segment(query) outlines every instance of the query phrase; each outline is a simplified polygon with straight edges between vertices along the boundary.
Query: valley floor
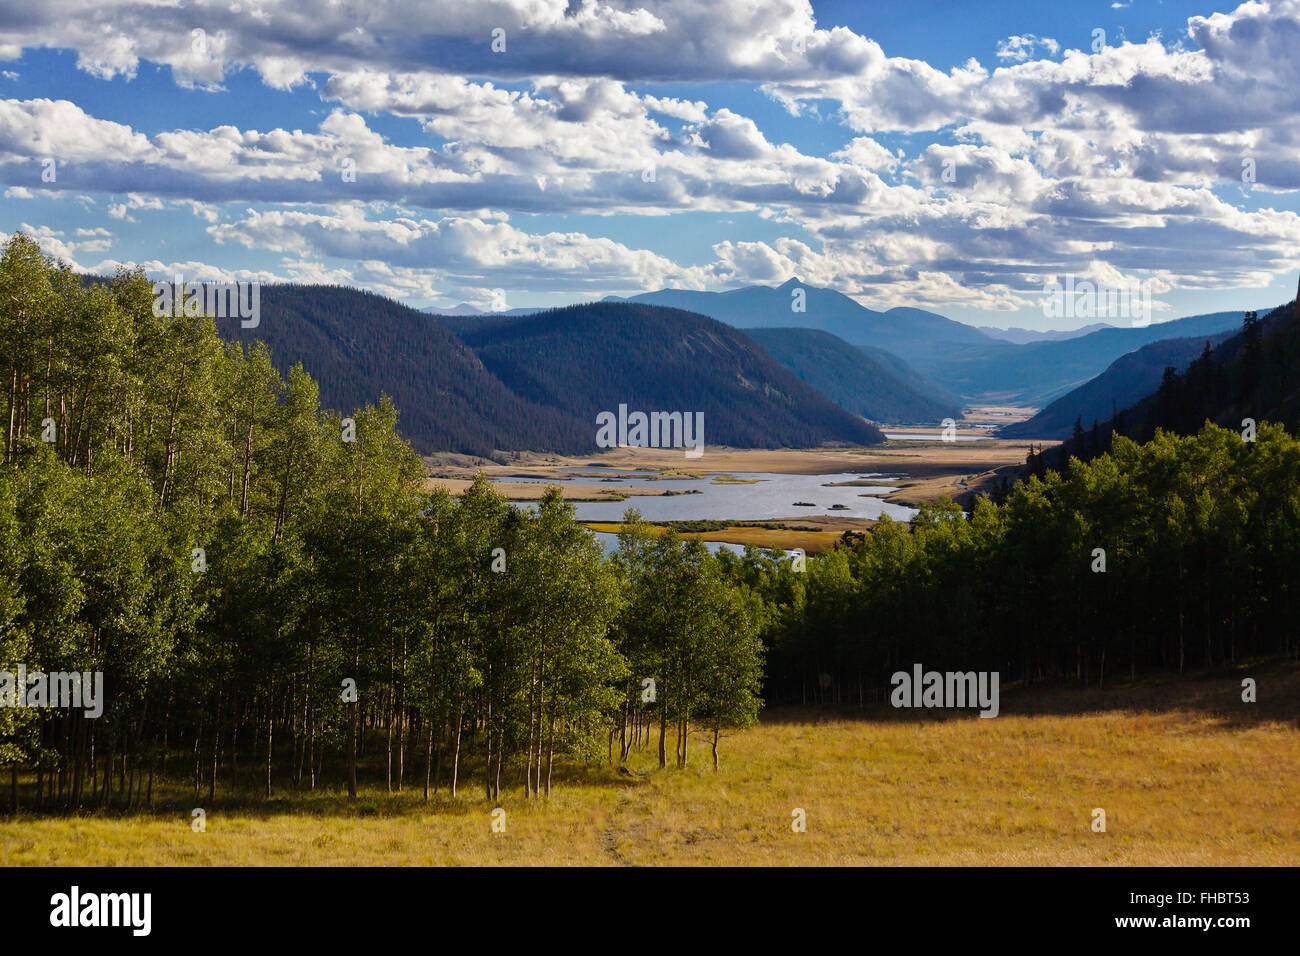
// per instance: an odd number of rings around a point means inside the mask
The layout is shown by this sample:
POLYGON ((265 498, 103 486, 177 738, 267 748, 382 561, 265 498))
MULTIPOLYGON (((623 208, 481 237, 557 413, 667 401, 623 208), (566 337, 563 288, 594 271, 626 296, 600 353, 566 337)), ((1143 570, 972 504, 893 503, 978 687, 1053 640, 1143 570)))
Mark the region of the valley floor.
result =
MULTIPOLYGON (((896 487, 883 500, 912 507, 948 496, 968 505, 971 493, 994 483, 1000 473, 1023 464, 1031 442, 985 438, 987 431, 963 420, 956 434, 965 437, 979 437, 978 441, 893 440, 870 448, 750 449, 707 447, 701 459, 686 459, 679 449, 616 448, 598 455, 568 456, 522 453, 506 464, 460 455, 427 456, 428 487, 441 487, 457 495, 479 471, 494 481, 501 493, 515 500, 537 500, 546 488, 545 482, 511 481, 522 474, 539 479, 566 477, 565 469, 591 467, 655 471, 663 475, 707 477, 721 473, 837 474, 851 472, 900 476, 881 481, 896 487)), ((827 546, 842 530, 865 530, 875 522, 860 519, 846 523, 841 519, 832 536, 817 534, 796 541, 791 535, 742 533, 728 530, 702 535, 706 540, 765 544, 776 547, 802 547, 814 553, 827 546)), ((619 500, 623 497, 664 494, 651 479, 637 484, 602 484, 599 479, 562 485, 564 497, 577 501, 619 500)), ((795 514, 775 520, 794 525, 807 525, 808 517, 795 514)), ((899 427, 893 433, 926 432, 899 427)), ((970 420, 975 423, 988 420, 981 413, 970 420)))
POLYGON ((191 800, 152 815, 0 818, 0 862, 9 865, 487 865, 697 864, 702 865, 1297 865, 1300 857, 1300 669, 1293 661, 1225 676, 1147 681, 1087 691, 1003 688, 1002 716, 939 719, 888 708, 769 711, 758 728, 723 739, 721 772, 712 772, 706 738, 692 739, 691 767, 683 771, 655 769, 652 748, 633 755, 634 780, 606 768, 564 768, 549 803, 523 800, 516 789, 498 802, 506 812, 506 832, 492 833, 490 804, 474 780, 453 803, 444 795, 427 808, 416 791, 393 796, 370 790, 353 806, 336 790, 209 807, 205 834, 190 831, 191 800), (1258 679, 1259 704, 1240 702, 1241 676, 1258 679), (806 811, 807 833, 791 832, 794 809, 806 811), (1106 810, 1106 832, 1092 832, 1094 809, 1106 810))

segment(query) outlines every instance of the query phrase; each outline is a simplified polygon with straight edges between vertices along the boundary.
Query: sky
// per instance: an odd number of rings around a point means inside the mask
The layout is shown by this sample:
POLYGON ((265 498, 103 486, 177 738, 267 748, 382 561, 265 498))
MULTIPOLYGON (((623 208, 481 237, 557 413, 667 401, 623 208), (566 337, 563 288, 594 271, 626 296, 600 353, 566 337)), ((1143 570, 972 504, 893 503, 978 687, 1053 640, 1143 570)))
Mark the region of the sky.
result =
POLYGON ((50 0, 0 9, 0 229, 26 232, 75 269, 106 274, 138 266, 157 279, 323 282, 365 287, 418 307, 554 305, 669 288, 720 290, 793 278, 842 291, 870 308, 921 307, 974 325, 1069 328, 1093 319, 1054 317, 1043 288, 1068 279, 1151 292, 1154 322, 1211 311, 1267 308, 1294 298, 1300 262, 1300 0, 1075 2, 864 2, 788 0, 225 0, 50 0))

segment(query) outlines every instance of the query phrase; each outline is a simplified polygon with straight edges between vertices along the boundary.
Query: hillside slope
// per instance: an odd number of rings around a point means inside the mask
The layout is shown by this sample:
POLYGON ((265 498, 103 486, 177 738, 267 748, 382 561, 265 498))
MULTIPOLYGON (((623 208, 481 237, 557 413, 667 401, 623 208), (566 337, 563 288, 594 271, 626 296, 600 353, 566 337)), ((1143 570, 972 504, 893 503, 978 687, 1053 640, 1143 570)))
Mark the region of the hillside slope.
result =
POLYGON ((940 355, 915 361, 918 371, 966 399, 998 400, 1042 407, 1101 374, 1117 358, 1143 346, 1162 339, 1212 336, 1234 328, 1240 321, 1240 312, 1222 312, 1185 318, 1143 327, 1107 328, 1077 338, 1018 345, 1003 344, 945 349, 940 355))
POLYGON ((441 320, 476 352, 486 367, 524 400, 571 414, 594 431, 596 414, 626 405, 629 411, 704 412, 706 443, 745 447, 815 446, 825 443, 871 444, 884 440, 876 427, 843 409, 800 380, 739 331, 707 317, 673 309, 612 301, 560 308, 524 317, 450 318, 441 320))
POLYGON ((892 423, 936 423, 959 412, 959 403, 923 378, 901 359, 884 350, 867 346, 856 347, 827 332, 803 328, 748 329, 746 334, 778 362, 810 386, 845 409, 874 421, 892 423))
POLYGON ((260 324, 244 330, 236 320, 216 320, 221 336, 248 344, 259 339, 270 347, 274 363, 282 372, 299 361, 318 383, 323 405, 349 411, 388 393, 400 411, 399 429, 419 452, 452 451, 483 455, 497 449, 526 449, 578 453, 591 448, 591 430, 568 413, 523 401, 487 370, 472 350, 428 315, 381 296, 345 286, 263 285, 260 294, 260 324))
POLYGON ((638 295, 623 301, 664 306, 697 312, 738 328, 811 328, 830 333, 854 345, 881 347, 914 363, 918 357, 933 355, 942 344, 991 345, 994 341, 975 329, 921 309, 896 308, 884 313, 864 307, 851 298, 832 289, 819 288, 792 278, 778 287, 750 286, 722 293, 685 290, 664 290, 638 295))
POLYGON ((1181 371, 1199 355, 1206 343, 1216 344, 1230 336, 1232 332, 1223 332, 1213 336, 1161 340, 1142 347, 1115 360, 1102 374, 1054 401, 1033 417, 1000 429, 997 436, 1005 438, 1062 439, 1070 437, 1076 423, 1081 422, 1085 427, 1108 420, 1119 410, 1134 404, 1155 391, 1159 386, 1165 369, 1169 366, 1181 371))
POLYGON ((1040 467, 1061 468, 1073 455, 1087 460, 1105 450, 1116 432, 1141 443, 1149 440, 1158 429, 1181 434, 1195 434, 1207 421, 1241 432, 1244 420, 1279 422, 1292 431, 1300 426, 1300 310, 1294 302, 1277 308, 1254 322, 1243 323, 1242 330, 1203 352, 1180 374, 1169 368, 1156 391, 1101 424, 1096 432, 1090 431, 1043 453, 1040 467))

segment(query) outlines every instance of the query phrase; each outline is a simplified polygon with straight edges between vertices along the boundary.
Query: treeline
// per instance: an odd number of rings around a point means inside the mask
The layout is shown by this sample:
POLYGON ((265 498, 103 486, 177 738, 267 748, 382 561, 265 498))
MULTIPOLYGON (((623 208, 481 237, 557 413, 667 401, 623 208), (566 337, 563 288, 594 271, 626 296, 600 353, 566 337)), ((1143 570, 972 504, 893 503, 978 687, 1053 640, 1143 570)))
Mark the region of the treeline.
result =
POLYGON ((1192 437, 1160 432, 1145 446, 1118 436, 1109 451, 1086 464, 1078 461, 1019 483, 1001 504, 980 497, 968 518, 952 503, 923 507, 910 526, 882 519, 865 538, 808 562, 806 572, 752 553, 745 559, 722 557, 733 577, 763 597, 771 621, 765 633, 770 647, 766 698, 791 702, 844 703, 878 700, 892 673, 918 663, 942 670, 1000 671, 1002 680, 1064 679, 1092 685, 1144 671, 1216 667, 1267 654, 1295 654, 1300 585, 1300 441, 1276 424, 1261 423, 1254 442, 1244 441, 1239 431, 1208 426, 1192 437))
POLYGON ((532 796, 549 793, 556 756, 588 761, 617 759, 657 738, 661 766, 673 735, 679 764, 687 762, 688 734, 708 730, 714 746, 724 728, 752 723, 759 705, 761 608, 727 585, 704 547, 626 527, 620 553, 610 560, 554 489, 532 510, 509 505, 481 478, 460 497, 424 493, 421 462, 397 431, 397 413, 387 398, 345 417, 321 407, 315 382, 296 365, 282 378, 264 346, 221 342, 208 318, 155 313, 151 283, 140 273, 121 272, 110 284, 83 284, 18 235, 0 257, 0 348, 8 390, 0 494, 0 676, 58 672, 103 673, 103 715, 89 718, 78 708, 0 706, 0 759, 10 770, 10 804, 56 808, 141 806, 166 782, 192 785, 195 798, 345 784, 351 796, 366 784, 456 791, 472 776, 492 799, 515 785, 532 796))
POLYGON ((1300 420, 1300 407, 1296 393, 1300 386, 1300 318, 1291 304, 1275 310, 1262 320, 1253 312, 1246 314, 1240 333, 1213 350, 1207 343, 1200 356, 1181 374, 1167 367, 1159 389, 1147 405, 1148 412, 1141 431, 1133 431, 1139 439, 1159 427, 1185 434, 1196 430, 1207 420, 1239 429, 1244 418, 1279 421, 1293 428, 1300 420))

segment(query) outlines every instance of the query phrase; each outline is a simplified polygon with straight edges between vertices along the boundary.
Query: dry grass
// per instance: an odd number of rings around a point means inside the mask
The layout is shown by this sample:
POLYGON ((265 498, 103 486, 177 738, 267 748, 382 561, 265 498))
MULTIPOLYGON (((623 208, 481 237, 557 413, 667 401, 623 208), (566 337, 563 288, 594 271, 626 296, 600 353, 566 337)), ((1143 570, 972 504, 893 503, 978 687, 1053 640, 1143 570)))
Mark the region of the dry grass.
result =
MULTIPOLYGON (((445 474, 427 480, 427 487, 442 486, 455 495, 462 492, 478 469, 495 481, 499 492, 515 500, 539 499, 546 485, 508 480, 523 471, 543 477, 572 477, 559 469, 595 465, 617 469, 658 471, 660 477, 706 477, 716 483, 747 482, 744 473, 823 474, 844 473, 906 475, 881 479, 881 484, 896 487, 883 500, 911 506, 948 496, 967 503, 969 490, 991 483, 998 469, 1024 464, 1030 441, 985 439, 977 442, 897 441, 863 449, 738 449, 711 447, 686 470, 679 449, 616 448, 596 456, 564 457, 527 454, 507 466, 476 461, 471 468, 458 459, 426 458, 429 467, 461 469, 456 476, 445 474)), ((628 496, 665 494, 653 486, 653 479, 643 478, 647 485, 586 483, 563 486, 564 497, 575 500, 617 500, 628 496)), ((1045 448, 1055 442, 1035 442, 1045 448)))
POLYGON ((524 453, 519 460, 505 465, 477 462, 468 467, 461 461, 435 456, 424 459, 430 469, 442 470, 448 477, 471 478, 479 470, 489 477, 504 479, 525 472, 542 476, 560 476, 560 468, 592 466, 631 470, 653 470, 692 475, 765 472, 808 475, 853 472, 906 473, 915 477, 939 474, 973 473, 1024 460, 1029 441, 989 439, 977 442, 900 441, 864 448, 770 449, 738 449, 707 445, 701 458, 684 460, 681 450, 623 447, 588 456, 570 457, 524 453))
POLYGON ((1000 426, 1028 419, 1038 412, 1038 408, 1027 406, 987 404, 985 405, 973 405, 967 408, 959 421, 965 425, 990 424, 1000 426))
MULTIPOLYGON (((604 484, 571 483, 558 485, 564 498, 573 501, 621 501, 630 496, 660 496, 666 493, 662 489, 604 484)), ((512 501, 536 501, 541 499, 550 486, 541 482, 529 482, 502 480, 496 480, 492 483, 497 493, 512 501)), ((472 479, 458 478, 432 477, 425 480, 425 491, 432 491, 442 488, 452 495, 460 495, 471 485, 472 479)))
MULTIPOLYGON (((685 539, 695 538, 703 541, 731 543, 742 546, 748 545, 785 550, 800 548, 807 554, 815 555, 831 549, 842 536, 841 531, 801 530, 783 529, 736 525, 712 531, 688 532, 678 532, 679 537, 685 539)), ((584 526, 593 531, 618 534, 622 529, 622 524, 613 522, 585 522, 584 526)), ((668 527, 661 525, 647 525, 648 532, 655 535, 666 534, 668 527)), ((875 522, 862 521, 862 526, 866 527, 875 522)))
POLYGON ((1294 665, 1259 672, 1261 703, 1240 704, 1239 677, 1145 684, 1103 692, 1003 693, 1003 717, 922 719, 888 710, 866 716, 777 711, 759 727, 724 740, 722 772, 713 774, 703 739, 694 744, 693 767, 683 771, 653 769, 651 750, 633 756, 639 779, 621 778, 609 769, 569 768, 549 804, 526 802, 516 791, 500 802, 508 814, 505 834, 490 832, 491 805, 472 784, 454 804, 444 797, 429 809, 413 794, 366 793, 355 809, 335 791, 209 811, 207 833, 192 833, 187 803, 155 816, 8 819, 0 823, 0 862, 7 864, 173 865, 716 864, 1268 865, 1300 864, 1300 736, 1296 721, 1300 676, 1294 665), (807 811, 807 833, 791 832, 791 810, 807 811), (1107 810, 1107 833, 1091 832, 1094 807, 1107 810))

